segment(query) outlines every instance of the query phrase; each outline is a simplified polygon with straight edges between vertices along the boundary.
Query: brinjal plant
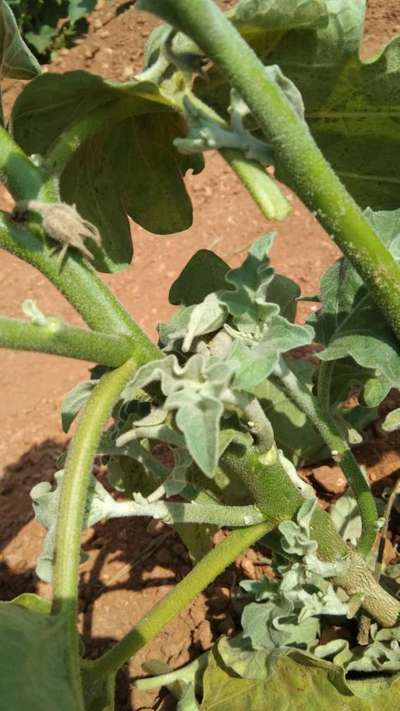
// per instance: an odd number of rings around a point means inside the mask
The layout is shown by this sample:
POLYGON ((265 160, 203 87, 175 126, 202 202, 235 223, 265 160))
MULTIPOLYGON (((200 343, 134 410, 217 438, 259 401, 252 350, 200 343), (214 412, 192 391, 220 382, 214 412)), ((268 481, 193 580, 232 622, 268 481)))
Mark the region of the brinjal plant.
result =
MULTIPOLYGON (((154 662, 135 683, 140 688, 170 687, 181 711, 219 709, 394 709, 400 704, 400 634, 397 566, 384 566, 381 554, 398 491, 396 484, 386 503, 373 495, 356 449, 389 392, 400 387, 400 161, 400 38, 391 40, 373 60, 360 60, 365 0, 241 0, 224 14, 212 0, 139 0, 137 5, 163 20, 147 41, 143 72, 123 84, 82 71, 43 75, 18 32, 9 6, 2 1, 2 77, 30 79, 14 103, 8 124, 0 126, 0 175, 16 203, 12 211, 0 213, 0 247, 37 268, 77 310, 88 328, 75 328, 27 299, 22 320, 0 316, 0 346, 83 359, 95 364, 88 378, 67 394, 60 410, 65 432, 77 417, 75 430, 53 485, 43 481, 30 492, 36 517, 47 533, 36 570, 39 577, 53 585, 51 601, 27 593, 0 606, 0 708, 9 711, 109 711, 115 708, 115 679, 120 668, 252 544, 263 545, 275 577, 240 583, 241 630, 234 638, 220 637, 209 651, 179 671, 154 662), (322 275, 316 310, 303 326, 295 321, 299 285, 275 271, 268 257, 276 232, 267 232, 255 241, 241 265, 233 269, 209 249, 196 251, 169 291, 175 314, 159 327, 159 345, 152 343, 97 274, 127 268, 133 253, 128 217, 156 234, 184 231, 192 222, 192 205, 183 181, 186 172, 200 173, 207 150, 219 151, 269 222, 284 220, 291 210, 279 183, 287 184, 311 210, 341 250, 343 256, 322 275), (191 553, 193 569, 126 636, 95 660, 87 658, 77 623, 81 531, 101 520, 148 516, 174 527, 191 553), (331 458, 341 467, 349 488, 328 510, 322 510, 312 486, 298 475, 297 467, 331 458), (108 461, 108 488, 92 474, 96 454, 108 461), (319 345, 313 362, 295 357, 293 351, 314 343, 319 345), (171 452, 170 468, 156 455, 159 442, 171 452), (223 541, 214 546, 209 532, 227 528, 223 541)), ((391 410, 382 426, 391 432, 400 426, 400 410, 391 410)))

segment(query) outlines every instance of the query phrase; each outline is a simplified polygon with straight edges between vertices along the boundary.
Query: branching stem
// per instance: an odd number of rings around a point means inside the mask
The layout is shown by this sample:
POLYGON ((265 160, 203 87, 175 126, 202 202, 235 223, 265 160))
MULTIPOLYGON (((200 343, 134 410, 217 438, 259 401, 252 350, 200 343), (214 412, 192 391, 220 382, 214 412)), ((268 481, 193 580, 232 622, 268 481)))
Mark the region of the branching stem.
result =
POLYGON ((47 277, 75 308, 89 327, 105 333, 124 334, 132 337, 139 355, 138 365, 162 357, 161 353, 130 316, 108 288, 96 274, 93 268, 78 254, 69 255, 60 271, 56 258, 50 255, 43 233, 38 234, 32 230, 13 221, 7 213, 0 212, 0 247, 34 266, 47 277))
POLYGON ((358 546, 358 552, 365 557, 371 549, 375 540, 377 531, 377 512, 376 505, 367 480, 360 468, 350 448, 338 428, 332 416, 321 408, 318 402, 309 391, 297 378, 287 365, 282 357, 274 374, 274 379, 278 380, 278 385, 283 388, 289 397, 307 416, 319 432, 329 448, 331 455, 340 465, 351 486, 359 507, 362 523, 362 532, 358 546))
POLYGON ((295 112, 277 85, 267 76, 263 64, 213 0, 141 0, 137 3, 140 8, 157 14, 170 24, 190 37, 216 66, 229 84, 235 88, 248 106, 266 138, 270 142, 281 167, 288 175, 298 195, 313 212, 361 276, 396 334, 400 339, 400 266, 383 244, 320 151, 306 125, 295 112))
POLYGON ((0 348, 11 348, 15 350, 34 351, 83 360, 111 367, 118 367, 131 357, 135 357, 135 343, 125 335, 114 335, 98 332, 89 331, 65 324, 61 319, 51 317, 47 325, 37 325, 28 321, 0 317, 0 348))

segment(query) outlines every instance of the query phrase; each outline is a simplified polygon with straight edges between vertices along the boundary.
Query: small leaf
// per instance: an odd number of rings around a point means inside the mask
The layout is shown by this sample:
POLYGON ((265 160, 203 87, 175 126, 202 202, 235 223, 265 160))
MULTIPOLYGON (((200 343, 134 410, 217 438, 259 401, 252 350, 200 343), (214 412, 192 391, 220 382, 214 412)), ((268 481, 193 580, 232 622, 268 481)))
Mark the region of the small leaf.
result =
POLYGON ((84 381, 76 385, 68 394, 64 399, 61 406, 61 413, 62 427, 64 432, 67 433, 70 428, 72 423, 81 409, 88 399, 97 381, 93 380, 88 381, 84 381))
MULTIPOLYGON (((60 493, 63 475, 63 471, 58 471, 55 476, 56 482, 56 487, 53 491, 49 482, 41 482, 33 487, 30 493, 33 503, 36 520, 48 531, 38 560, 36 570, 38 576, 46 582, 51 582, 55 543, 57 517, 60 493)), ((112 515, 114 507, 114 499, 95 478, 91 476, 82 525, 83 530, 112 515)), ((85 554, 81 551, 81 560, 86 559, 85 554)))
POLYGON ((16 21, 12 11, 4 0, 0 0, 0 82, 3 78, 24 79, 31 79, 40 74, 41 70, 40 66, 20 35, 16 21))
POLYGON ((86 17, 96 6, 96 0, 68 0, 68 17, 69 21, 72 25, 82 18, 86 17))
POLYGON ((175 356, 169 356, 163 360, 150 363, 141 367, 129 385, 126 397, 132 392, 154 381, 160 381, 162 392, 166 397, 163 407, 166 411, 175 411, 176 424, 184 435, 188 451, 198 465, 207 476, 211 477, 215 472, 218 456, 219 423, 224 409, 221 397, 227 391, 232 380, 232 369, 230 365, 211 358, 207 360, 199 353, 190 358, 181 369, 175 356))
POLYGON ((387 432, 392 432, 400 429, 400 408, 397 408, 389 413, 386 417, 382 425, 383 430, 387 432))
POLYGON ((171 287, 169 294, 169 303, 176 305, 182 304, 187 307, 192 305, 201 303, 207 295, 226 287, 225 277, 230 268, 223 260, 210 250, 202 249, 197 252, 193 255, 171 287))
POLYGON ((361 518, 359 512, 358 506, 353 494, 347 490, 330 508, 329 512, 335 527, 339 534, 345 541, 349 541, 355 546, 361 534, 361 518))
MULTIPOLYGON (((290 400, 284 390, 280 389, 279 384, 267 379, 253 389, 254 394, 260 399, 263 408, 273 427, 277 445, 293 463, 296 466, 311 464, 322 459, 330 454, 321 437, 304 413, 290 400)), ((315 366, 307 361, 290 358, 290 369, 294 371, 297 378, 312 391, 312 387, 315 366)))
POLYGON ((226 360, 235 371, 235 386, 240 389, 250 390, 261 383, 271 374, 278 362, 280 355, 300 346, 310 344, 313 338, 313 330, 305 326, 296 325, 277 315, 273 315, 269 324, 265 325, 259 340, 236 340, 227 356, 226 360))

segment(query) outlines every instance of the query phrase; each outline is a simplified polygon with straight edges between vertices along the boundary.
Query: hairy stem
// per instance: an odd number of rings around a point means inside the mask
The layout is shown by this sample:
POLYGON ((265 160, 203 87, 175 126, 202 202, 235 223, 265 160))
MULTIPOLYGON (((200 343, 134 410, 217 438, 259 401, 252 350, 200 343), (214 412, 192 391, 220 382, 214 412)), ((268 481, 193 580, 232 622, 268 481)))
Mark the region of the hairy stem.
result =
POLYGON ((2 126, 0 126, 0 181, 5 184, 7 188, 16 201, 34 199, 40 199, 46 201, 59 200, 58 189, 54 181, 49 178, 48 174, 38 168, 13 139, 7 130, 2 126))
POLYGON ((134 360, 128 360, 123 366, 103 376, 95 388, 83 410, 78 422, 77 430, 69 448, 63 480, 57 522, 53 595, 53 613, 65 617, 69 656, 68 661, 69 671, 73 679, 77 679, 79 674, 79 639, 76 623, 78 608, 78 586, 81 530, 89 482, 94 459, 102 431, 113 407, 126 383, 136 371, 137 365, 134 360))
POLYGON ((60 271, 56 257, 50 255, 42 232, 32 231, 10 219, 9 214, 0 212, 0 246, 35 267, 48 278, 73 306, 91 328, 107 333, 119 333, 131 336, 141 354, 138 364, 161 357, 161 353, 130 316, 108 288, 96 274, 92 267, 78 254, 69 254, 60 271))
MULTIPOLYGON (((235 148, 222 147, 218 149, 224 159, 236 174, 255 202, 267 220, 283 220, 291 212, 291 205, 283 195, 277 184, 268 174, 265 168, 260 162, 246 157, 242 151, 235 148)), ((190 91, 189 95, 190 103, 204 115, 224 129, 230 131, 230 126, 216 111, 203 102, 190 91)))
POLYGON ((233 532, 207 554, 183 580, 153 608, 142 619, 123 639, 97 660, 85 664, 84 672, 86 677, 86 683, 94 682, 116 671, 146 644, 159 634, 165 625, 190 604, 192 600, 244 551, 270 530, 272 526, 265 521, 254 526, 238 529, 233 532))
POLYGON ((135 357, 135 342, 125 335, 114 335, 98 332, 89 331, 64 324, 61 319, 50 317, 45 325, 37 325, 31 322, 8 318, 0 317, 0 348, 7 348, 18 350, 34 351, 84 360, 111 367, 117 367, 121 365, 131 357, 135 357))
POLYGON ((263 64, 218 7, 212 0, 141 0, 137 4, 140 8, 156 13, 173 26, 194 40, 246 102, 267 139, 271 143, 280 165, 288 175, 298 195, 309 208, 316 213, 318 219, 361 275, 397 336, 400 338, 400 267, 373 230, 355 202, 335 174, 316 145, 306 125, 294 111, 277 85, 267 76, 263 64))
POLYGON ((261 523, 264 519, 263 515, 256 506, 229 506, 214 504, 204 504, 162 501, 147 501, 142 502, 136 501, 116 502, 110 516, 111 518, 137 516, 149 516, 156 519, 160 519, 172 525, 176 523, 198 523, 214 525, 221 527, 242 527, 261 523))
POLYGON ((325 412, 329 412, 330 408, 330 403, 331 387, 332 377, 335 365, 335 361, 328 362, 320 361, 318 372, 318 383, 317 390, 319 403, 325 412))
MULTIPOLYGON (((220 458, 219 465, 226 474, 242 480, 253 496, 256 506, 262 513, 265 519, 275 527, 284 521, 292 519, 304 502, 304 498, 285 470, 275 443, 267 454, 256 449, 240 453, 239 448, 230 447, 220 458)), ((348 556, 348 548, 336 531, 328 514, 317 507, 312 517, 312 536, 318 543, 318 553, 323 560, 335 561, 338 556, 348 556)))
MULTIPOLYGON (((220 459, 220 466, 228 475, 232 474, 242 479, 253 495, 257 506, 264 515, 266 521, 271 524, 271 528, 279 525, 282 521, 292 519, 304 501, 295 485, 290 479, 281 462, 275 446, 270 453, 262 454, 255 450, 240 454, 227 451, 220 459)), ((333 581, 344 589, 348 595, 358 594, 362 596, 362 608, 381 625, 387 627, 393 626, 397 623, 400 612, 400 603, 378 584, 363 558, 349 550, 335 529, 329 515, 318 506, 314 511, 311 522, 311 536, 318 544, 318 555, 321 559, 334 562, 339 558, 347 558, 348 566, 346 573, 333 581)))
POLYGON ((377 531, 377 511, 375 502, 370 489, 368 481, 359 466, 349 446, 340 432, 332 416, 321 408, 318 402, 309 391, 297 378, 287 365, 282 357, 275 371, 274 377, 290 398, 309 418, 322 437, 329 449, 334 460, 338 462, 353 491, 359 507, 362 523, 362 532, 358 546, 358 552, 364 556, 368 554, 374 543, 377 531))

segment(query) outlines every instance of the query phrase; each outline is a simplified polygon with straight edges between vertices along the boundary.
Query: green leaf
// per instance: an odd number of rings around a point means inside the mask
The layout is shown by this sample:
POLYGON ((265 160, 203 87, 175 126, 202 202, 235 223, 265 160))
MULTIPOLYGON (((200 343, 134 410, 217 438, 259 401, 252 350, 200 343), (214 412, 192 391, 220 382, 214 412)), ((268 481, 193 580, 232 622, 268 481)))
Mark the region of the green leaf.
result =
MULTIPOLYGON (((325 361, 330 361, 350 357, 362 368, 373 372, 373 379, 367 380, 367 386, 364 390, 364 398, 369 406, 377 406, 392 387, 398 388, 400 381, 400 354, 397 341, 359 275, 344 257, 330 267, 321 280, 321 309, 308 320, 314 328, 317 340, 325 346, 324 350, 318 353, 318 357, 325 361)), ((377 213, 367 210, 366 215, 383 242, 394 255, 398 255, 400 241, 399 228, 400 211, 377 213)))
MULTIPOLYGON (((390 711, 400 703, 400 681, 395 681, 382 693, 372 694, 373 689, 368 685, 370 692, 368 698, 359 698, 352 694, 343 681, 343 672, 336 666, 295 650, 289 655, 279 657, 273 675, 268 678, 268 668, 264 679, 242 678, 226 666, 215 648, 209 658, 209 663, 205 671, 203 679, 204 696, 201 706, 201 711, 241 711, 246 708, 256 711, 265 711, 266 708, 285 709, 292 711, 330 711, 338 709, 349 711, 390 711)), ((382 687, 374 685, 375 690, 381 691, 382 687)), ((251 668, 251 661, 246 665, 251 668)))
POLYGON ((174 523, 174 529, 176 530, 185 546, 187 547, 190 557, 194 564, 198 562, 214 547, 213 536, 219 529, 215 526, 206 524, 190 523, 174 523))
POLYGON ((230 366, 212 359, 205 360, 203 356, 196 354, 187 361, 183 368, 180 367, 175 356, 169 356, 161 361, 156 361, 142 366, 129 386, 127 394, 154 381, 160 381, 162 391, 166 398, 162 408, 168 411, 176 411, 176 424, 184 435, 188 451, 196 463, 207 476, 213 476, 217 465, 219 424, 223 411, 222 394, 227 390, 232 379, 232 372, 230 366))
POLYGON ((25 36, 30 45, 33 46, 36 51, 39 55, 45 54, 53 44, 54 41, 57 36, 57 28, 46 24, 43 24, 36 32, 30 31, 25 33, 25 36))
POLYGON ((11 120, 13 135, 26 152, 45 156, 65 132, 82 123, 100 127, 78 149, 68 163, 61 177, 61 193, 63 201, 75 203, 80 214, 98 228, 102 236, 102 249, 94 250, 96 267, 101 270, 112 271, 124 268, 133 256, 127 215, 147 229, 162 234, 184 230, 192 223, 192 207, 182 178, 188 169, 201 170, 202 159, 181 156, 172 145, 174 139, 183 133, 181 119, 175 111, 175 102, 163 95, 156 85, 149 82, 136 80, 120 84, 83 71, 74 71, 59 75, 46 74, 28 85, 14 104, 11 120))
POLYGON ((85 711, 115 711, 115 696, 116 674, 111 674, 97 682, 96 680, 95 684, 85 682, 85 678, 83 675, 83 684, 85 703, 85 711))
MULTIPOLYGON (((305 107, 305 117, 314 138, 327 159, 358 203, 363 207, 369 206, 375 210, 391 210, 399 207, 400 164, 397 159, 400 149, 398 125, 400 110, 398 87, 400 75, 400 37, 394 38, 373 60, 361 61, 360 46, 366 4, 363 0, 243 0, 228 12, 228 16, 266 65, 278 65, 287 78, 293 82, 302 95, 305 107)), ((226 78, 213 68, 208 73, 210 80, 207 84, 200 78, 195 84, 195 89, 200 98, 225 116, 230 100, 226 78)), ((180 30, 178 13, 159 0, 142 0, 141 7, 157 14, 180 30)), ((279 167, 279 155, 276 155, 277 177, 290 184, 290 177, 279 167)), ((155 57, 154 41, 152 51, 155 57)))
POLYGON ((68 5, 68 15, 69 21, 72 25, 81 19, 85 17, 95 8, 96 4, 96 0, 69 0, 68 5))
POLYGON ((218 256, 210 250, 203 249, 196 252, 191 258, 171 287, 169 294, 169 303, 176 305, 183 305, 187 307, 192 305, 201 303, 209 293, 215 292, 226 287, 225 277, 230 267, 218 256))
POLYGON ((240 0, 227 14, 232 23, 243 33, 247 36, 253 32, 274 31, 306 27, 315 22, 326 23, 324 16, 324 0, 301 0, 301 2, 293 2, 293 0, 256 0, 240 0))
POLYGON ((227 356, 226 360, 235 371, 234 385, 239 389, 250 390, 261 383, 271 374, 278 362, 280 355, 295 348, 309 344, 313 338, 313 330, 305 326, 296 325, 277 315, 273 315, 269 324, 265 325, 259 339, 236 340, 227 356))
MULTIPOLYGON (((325 13, 329 15, 329 26, 321 26, 316 22, 314 27, 301 29, 290 33, 290 40, 285 35, 268 56, 263 53, 268 63, 276 63, 301 91, 306 108, 306 119, 314 138, 327 159, 357 202, 363 207, 369 206, 375 210, 394 209, 399 207, 398 186, 400 179, 399 163, 396 159, 400 149, 400 140, 397 126, 400 115, 400 103, 397 89, 400 77, 400 39, 396 38, 388 44, 374 60, 361 61, 359 53, 366 2, 362 0, 324 0, 325 13)), ((278 177, 288 177, 279 171, 278 155, 278 177)), ((303 3, 299 0, 292 5, 300 7, 303 3)))
POLYGON ((25 43, 21 36, 12 11, 4 0, 0 0, 0 81, 5 78, 22 79, 31 79, 40 74, 41 69, 39 64, 25 43))
POLYGON ((74 387, 63 400, 61 407, 61 417, 63 432, 68 433, 72 423, 83 406, 88 399, 97 382, 98 381, 93 380, 81 382, 74 387))
POLYGON ((12 600, 12 603, 42 614, 49 614, 51 611, 51 600, 44 598, 32 593, 23 593, 17 597, 12 600))
MULTIPOLYGON (((278 382, 267 380, 254 388, 253 392, 261 401, 262 406, 273 427, 277 445, 293 463, 296 466, 310 464, 321 460, 329 454, 328 450, 322 439, 302 410, 297 407, 280 387, 278 382)), ((297 378, 308 387, 311 393, 315 368, 311 362, 290 358, 290 367, 295 373, 297 378)))
POLYGON ((359 513, 358 506, 353 494, 347 490, 330 508, 329 512, 335 527, 338 532, 345 541, 349 541, 355 546, 361 534, 361 518, 359 513))
POLYGON ((239 329, 247 330, 255 324, 263 323, 266 319, 279 312, 278 306, 267 302, 266 296, 268 287, 274 277, 274 272, 269 263, 268 256, 275 234, 268 234, 259 238, 253 243, 245 260, 241 266, 228 272, 225 280, 233 287, 233 291, 226 291, 222 293, 220 299, 221 303, 226 305, 230 314, 235 318, 235 323, 239 329))
MULTIPOLYGON (((39 577, 46 582, 51 582, 55 543, 57 516, 63 474, 63 470, 55 474, 56 487, 53 491, 50 482, 41 482, 33 487, 30 493, 33 503, 36 520, 46 529, 47 533, 40 556, 37 563, 36 572, 39 577)), ((83 530, 112 515, 115 503, 113 498, 95 478, 91 476, 82 525, 83 530)), ((85 560, 87 556, 81 551, 81 560, 85 560)))
POLYGON ((392 432, 400 429, 400 408, 397 408, 389 413, 386 417, 382 425, 383 430, 387 432, 392 432))
POLYGON ((63 619, 38 612, 14 603, 0 603, 0 676, 2 683, 0 706, 5 711, 21 711, 26 708, 32 711, 83 711, 83 706, 69 678, 67 666, 68 651, 67 646, 68 635, 63 619))

